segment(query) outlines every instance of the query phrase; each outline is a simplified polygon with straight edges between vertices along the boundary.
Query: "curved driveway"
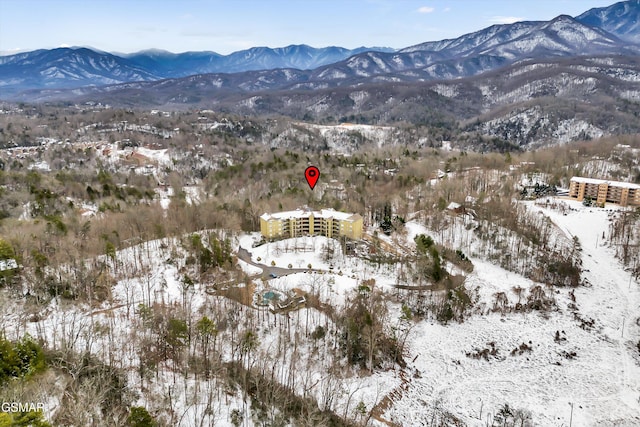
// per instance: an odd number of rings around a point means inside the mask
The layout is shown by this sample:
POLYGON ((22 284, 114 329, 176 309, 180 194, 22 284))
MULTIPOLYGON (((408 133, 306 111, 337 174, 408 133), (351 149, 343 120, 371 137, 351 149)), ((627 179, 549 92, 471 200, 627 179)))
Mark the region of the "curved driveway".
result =
MULTIPOLYGON (((309 271, 320 271, 314 269, 310 270, 306 268, 286 268, 268 265, 254 262, 251 258, 251 253, 247 250, 241 247, 239 247, 237 254, 238 258, 245 262, 258 268, 262 269, 261 279, 268 280, 272 278, 270 275, 273 274, 279 277, 297 273, 303 273, 309 271)), ((252 277, 257 277, 261 275, 257 275, 252 277)))

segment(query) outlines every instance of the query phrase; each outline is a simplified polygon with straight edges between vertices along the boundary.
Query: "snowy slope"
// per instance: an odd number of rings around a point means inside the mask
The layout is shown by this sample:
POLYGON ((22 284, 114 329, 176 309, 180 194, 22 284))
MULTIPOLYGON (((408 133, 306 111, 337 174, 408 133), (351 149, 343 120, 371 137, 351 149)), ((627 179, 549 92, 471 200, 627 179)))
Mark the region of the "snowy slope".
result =
MULTIPOLYGON (((468 275, 464 286, 477 300, 462 323, 442 324, 428 317, 413 324, 404 356, 407 367, 390 366, 371 374, 355 372, 331 346, 303 338, 318 327, 333 328, 333 319, 325 312, 309 307, 283 315, 268 314, 267 310, 235 303, 206 291, 211 282, 203 281, 185 290, 182 280, 188 252, 178 238, 146 242, 117 252, 117 262, 104 259, 117 282, 112 290, 113 300, 101 307, 67 306, 53 301, 38 322, 28 322, 17 307, 2 307, 2 325, 10 339, 27 331, 37 338, 60 343, 79 351, 86 351, 128 372, 130 387, 141 392, 137 402, 151 408, 163 407, 157 396, 173 393, 172 413, 184 417, 174 425, 195 426, 201 420, 218 425, 229 425, 231 410, 240 410, 250 426, 250 402, 236 389, 221 393, 225 386, 212 380, 176 377, 169 361, 163 363, 157 377, 141 381, 136 371, 140 357, 134 342, 146 333, 136 309, 142 303, 149 307, 160 304, 176 311, 180 306, 200 315, 216 308, 239 314, 240 326, 254 329, 258 339, 253 361, 273 368, 273 377, 302 395, 312 396, 324 408, 350 417, 359 401, 369 410, 376 408, 373 426, 388 422, 404 426, 429 425, 433 420, 458 419, 467 426, 485 426, 505 403, 536 425, 547 426, 577 425, 582 426, 634 426, 640 424, 640 359, 635 345, 639 338, 640 287, 619 264, 607 242, 609 220, 617 208, 593 209, 572 201, 563 201, 570 209, 564 212, 543 204, 523 203, 530 212, 549 217, 555 225, 556 245, 579 238, 586 286, 574 288, 547 287, 473 256, 474 271, 468 275), (555 303, 549 311, 517 310, 514 305, 538 288, 555 303), (209 390, 214 412, 205 417, 206 399, 200 390, 209 390), (507 301, 507 310, 495 310, 496 295, 503 293, 507 301), (487 348, 486 357, 471 357, 487 348), (326 375, 335 368, 344 375, 326 375), (290 357, 294 347, 299 357, 290 357)), ((343 255, 336 241, 322 237, 289 239, 252 248, 256 234, 234 237, 233 247, 249 249, 253 262, 305 268, 311 262, 315 273, 298 272, 272 279, 252 278, 252 286, 286 293, 297 289, 317 294, 322 303, 341 308, 364 280, 374 279, 376 288, 387 292, 389 303, 388 328, 398 328, 400 310, 395 287, 401 272, 398 264, 382 264, 343 255), (335 246, 333 257, 323 253, 327 245, 335 246)), ((425 233, 471 255, 475 243, 463 223, 454 234, 432 232, 416 221, 409 221, 401 250, 412 252, 414 235, 425 233)), ((220 332, 221 361, 233 361, 233 328, 220 332)), ((261 273, 256 267, 242 264, 248 275, 261 273)), ((248 280, 237 287, 249 287, 248 280)))
POLYGON ((587 25, 601 28, 623 39, 636 43, 640 42, 640 0, 631 0, 616 3, 610 6, 601 8, 593 8, 575 18, 579 21, 587 25))
MULTIPOLYGON (((573 404, 573 425, 588 426, 634 426, 640 424, 640 358, 635 347, 640 331, 637 322, 640 293, 639 284, 631 282, 629 273, 625 272, 601 238, 602 232, 608 232, 609 211, 584 208, 577 202, 568 202, 573 209, 567 215, 531 204, 532 210, 550 217, 569 238, 577 236, 582 244, 585 276, 592 286, 574 289, 575 303, 568 289, 556 289, 557 310, 547 313, 538 312, 474 315, 461 324, 418 323, 412 334, 410 351, 418 357, 411 368, 418 373, 408 384, 406 390, 387 412, 385 418, 400 425, 423 425, 446 409, 470 426, 483 426, 505 403, 530 415, 534 425, 553 426, 568 425, 573 404), (499 352, 488 360, 468 358, 465 353, 490 347, 491 342, 499 352), (511 356, 511 351, 524 342, 533 350, 511 356), (555 340, 556 331, 561 331, 560 340, 555 340), (566 358, 573 352, 577 353, 575 358, 566 358)), ((511 303, 518 301, 512 289, 517 286, 527 289, 537 284, 478 259, 473 259, 475 269, 467 281, 467 287, 480 289, 481 301, 476 307, 490 306, 492 293, 505 291, 511 303)), ((410 236, 427 230, 413 223, 410 227, 410 236)))

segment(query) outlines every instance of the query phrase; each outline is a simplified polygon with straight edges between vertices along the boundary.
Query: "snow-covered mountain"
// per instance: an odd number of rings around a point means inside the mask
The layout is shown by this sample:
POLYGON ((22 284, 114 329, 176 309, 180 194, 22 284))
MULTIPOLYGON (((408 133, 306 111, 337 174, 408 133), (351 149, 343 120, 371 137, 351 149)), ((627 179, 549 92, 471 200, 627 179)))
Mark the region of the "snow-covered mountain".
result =
MULTIPOLYGON (((25 95, 15 96, 26 89, 47 89, 46 97, 64 99, 93 92, 89 90, 55 93, 51 89, 126 83, 125 89, 132 87, 130 82, 159 81, 158 85, 138 86, 147 90, 161 89, 165 93, 196 83, 205 87, 212 86, 222 91, 245 92, 288 89, 320 89, 342 86, 355 86, 366 83, 416 82, 452 79, 474 76, 522 61, 567 57, 610 55, 640 56, 640 45, 631 42, 640 36, 637 18, 640 14, 640 0, 631 0, 600 9, 592 9, 576 19, 563 14, 549 21, 533 21, 493 26, 458 38, 420 44, 397 51, 381 48, 361 48, 352 50, 336 47, 318 49, 303 45, 293 45, 281 48, 257 47, 223 56, 213 52, 190 52, 178 54, 157 50, 150 50, 121 56, 84 49, 59 49, 26 53, 0 58, 0 86, 4 99, 40 99, 42 93, 32 91, 25 95), (183 83, 174 79, 186 78, 183 83)), ((199 102, 199 97, 176 96, 182 102, 199 102)), ((103 89, 107 92, 121 91, 123 86, 103 89)))
MULTIPOLYGON (((513 144, 508 148, 533 147, 616 134, 634 134, 640 132, 640 89, 640 59, 636 56, 610 55, 606 56, 560 57, 522 61, 480 75, 447 80, 379 82, 380 76, 353 80, 356 84, 339 86, 337 81, 325 82, 310 80, 310 73, 292 69, 266 70, 232 74, 206 74, 186 78, 85 88, 74 90, 75 102, 101 102, 116 106, 136 105, 148 108, 159 106, 193 105, 245 116, 281 115, 308 122, 355 122, 376 125, 391 125, 398 122, 427 124, 436 127, 447 127, 471 135, 480 134, 513 144)), ((48 90, 38 93, 38 102, 68 98, 69 92, 48 90)), ((468 144, 476 146, 485 142, 471 138, 468 144)), ((400 80, 402 73, 386 75, 400 80)), ((487 145, 486 150, 494 150, 495 146, 487 145)), ((291 136, 290 141, 301 141, 291 136)))
POLYGON ((0 56, 0 86, 5 94, 10 94, 20 90, 31 89, 68 88, 123 83, 137 81, 147 81, 209 73, 237 73, 256 70, 266 70, 282 68, 310 69, 342 60, 356 54, 374 49, 382 51, 393 51, 388 48, 369 48, 363 47, 351 50, 339 47, 314 48, 306 45, 293 45, 281 48, 256 47, 226 55, 221 55, 214 52, 187 52, 178 54, 156 49, 152 49, 130 54, 115 54, 84 48, 61 48, 49 50, 40 50, 8 56, 0 56))
POLYGON ((209 51, 199 52, 187 52, 178 54, 158 49, 151 49, 129 54, 118 54, 118 55, 143 68, 149 70, 153 70, 157 74, 164 77, 182 77, 191 74, 203 73, 208 72, 207 67, 211 64, 220 60, 223 56, 214 52, 209 51))
POLYGON ((49 50, 40 50, 8 56, 0 56, 0 87, 5 94, 10 93, 12 89, 37 88, 64 88, 112 84, 130 81, 147 81, 156 80, 161 77, 125 59, 109 53, 96 51, 86 48, 58 48, 49 50))
POLYGON ((343 80, 349 78, 364 78, 380 76, 379 80, 399 80, 404 81, 459 78, 479 74, 520 60, 541 59, 557 57, 608 54, 638 54, 640 49, 601 29, 584 25, 568 15, 562 15, 550 21, 530 22, 522 22, 506 25, 496 25, 475 33, 462 36, 457 39, 426 43, 410 47, 394 53, 367 52, 353 56, 343 61, 315 70, 311 80, 343 80))
POLYGON ((362 47, 350 50, 345 48, 332 46, 323 48, 316 48, 306 45, 291 45, 281 48, 255 47, 245 50, 234 52, 228 55, 221 55, 214 52, 188 52, 177 54, 156 49, 152 49, 130 54, 120 55, 148 70, 152 70, 157 74, 167 77, 182 77, 195 74, 216 73, 231 73, 282 68, 292 68, 302 70, 306 70, 337 62, 359 53, 372 50, 385 52, 394 51, 389 48, 370 48, 362 47))
POLYGON ((620 2, 608 7, 598 8, 594 8, 576 17, 578 21, 584 24, 603 29, 617 36, 622 39, 636 43, 640 43, 640 0, 629 0, 631 1, 620 2))

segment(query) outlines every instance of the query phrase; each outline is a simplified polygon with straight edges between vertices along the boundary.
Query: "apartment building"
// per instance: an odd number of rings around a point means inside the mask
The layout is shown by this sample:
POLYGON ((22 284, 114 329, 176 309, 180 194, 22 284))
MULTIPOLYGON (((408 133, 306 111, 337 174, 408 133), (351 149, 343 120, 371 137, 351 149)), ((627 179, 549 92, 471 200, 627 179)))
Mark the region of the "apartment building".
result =
POLYGON ((573 177, 570 182, 569 196, 581 201, 588 197, 600 205, 607 203, 615 203, 624 206, 640 206, 640 185, 631 183, 579 177, 573 177))
POLYGON ((345 236, 351 239, 362 239, 363 220, 361 215, 336 211, 332 209, 324 209, 316 211, 306 208, 292 211, 273 213, 266 213, 260 216, 260 223, 261 233, 266 239, 285 238, 309 235, 321 235, 334 238, 345 236))

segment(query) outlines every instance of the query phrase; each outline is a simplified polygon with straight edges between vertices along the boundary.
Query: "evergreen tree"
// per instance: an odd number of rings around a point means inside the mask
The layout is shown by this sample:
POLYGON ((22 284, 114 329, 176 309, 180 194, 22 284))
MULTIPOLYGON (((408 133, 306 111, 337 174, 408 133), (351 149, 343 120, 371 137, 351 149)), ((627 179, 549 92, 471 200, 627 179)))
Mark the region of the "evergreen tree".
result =
POLYGON ((149 413, 144 407, 132 407, 129 416, 127 420, 129 426, 134 427, 153 427, 157 425, 153 418, 149 413))

